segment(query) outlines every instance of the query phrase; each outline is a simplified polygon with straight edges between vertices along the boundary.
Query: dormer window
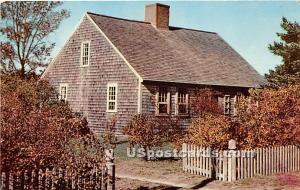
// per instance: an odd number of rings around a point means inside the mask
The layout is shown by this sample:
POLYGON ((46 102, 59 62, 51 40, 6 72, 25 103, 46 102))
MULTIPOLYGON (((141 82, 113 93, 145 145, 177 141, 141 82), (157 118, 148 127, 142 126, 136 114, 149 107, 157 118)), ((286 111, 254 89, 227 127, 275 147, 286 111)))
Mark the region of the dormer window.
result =
POLYGON ((81 66, 85 66, 84 67, 89 65, 90 48, 90 42, 82 42, 81 47, 81 66))

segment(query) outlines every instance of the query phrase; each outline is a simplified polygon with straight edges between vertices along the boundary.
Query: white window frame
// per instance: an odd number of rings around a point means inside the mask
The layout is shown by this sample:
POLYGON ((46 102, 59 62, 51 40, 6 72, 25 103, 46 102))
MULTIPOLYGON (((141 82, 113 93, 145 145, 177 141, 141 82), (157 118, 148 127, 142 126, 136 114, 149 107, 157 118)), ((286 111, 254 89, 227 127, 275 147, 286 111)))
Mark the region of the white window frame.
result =
POLYGON ((67 102, 68 98, 68 84, 66 83, 61 83, 59 89, 59 100, 61 100, 67 102), (65 87, 66 89, 65 99, 62 99, 62 88, 65 87))
POLYGON ((90 41, 83 41, 81 44, 81 50, 80 61, 80 65, 81 67, 85 67, 89 66, 90 62, 90 53, 91 49, 90 48, 90 41), (83 58, 84 54, 83 56, 84 52, 84 44, 88 44, 88 59, 87 64, 84 65, 83 62, 83 58))
POLYGON ((107 86, 107 112, 117 112, 117 108, 118 92, 118 84, 116 83, 108 83, 107 86), (109 91, 110 87, 115 87, 115 100, 109 100, 109 91), (114 102, 115 104, 115 109, 111 110, 110 108, 109 110, 109 104, 110 102, 114 102))
POLYGON ((224 115, 229 116, 231 116, 231 96, 227 94, 225 95, 224 96, 224 115))
POLYGON ((170 92, 168 87, 160 86, 162 87, 158 87, 158 89, 156 93, 156 106, 157 104, 156 108, 157 106, 156 111, 156 115, 166 115, 170 114, 170 92), (167 98, 166 96, 166 102, 160 102, 159 99, 160 88, 165 88, 167 95, 166 93, 167 98), (162 104, 166 104, 167 106, 167 113, 160 113, 159 110, 159 105, 162 104))
POLYGON ((188 89, 182 88, 177 88, 177 90, 175 96, 176 96, 175 101, 175 106, 176 104, 175 111, 175 115, 188 115, 189 113, 189 99, 188 101, 189 96, 187 90, 188 89), (186 91, 185 94, 185 103, 180 103, 179 100, 179 91, 180 89, 184 89, 186 91), (186 113, 179 113, 179 106, 180 104, 185 105, 186 105, 186 113))

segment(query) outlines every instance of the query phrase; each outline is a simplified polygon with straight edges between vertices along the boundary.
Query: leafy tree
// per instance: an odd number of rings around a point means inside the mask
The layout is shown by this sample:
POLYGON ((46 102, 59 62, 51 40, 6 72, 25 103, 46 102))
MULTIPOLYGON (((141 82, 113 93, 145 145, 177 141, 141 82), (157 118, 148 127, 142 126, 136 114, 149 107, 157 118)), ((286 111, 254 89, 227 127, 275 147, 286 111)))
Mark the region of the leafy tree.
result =
POLYGON ((277 36, 282 40, 279 42, 275 42, 269 45, 270 51, 274 54, 282 57, 283 64, 276 66, 275 70, 270 70, 266 77, 269 83, 269 86, 273 87, 277 87, 290 84, 300 84, 300 27, 299 23, 295 22, 293 23, 289 21, 285 18, 282 18, 281 26, 284 31, 283 33, 277 33, 277 36))
POLYGON ((64 9, 58 11, 58 7, 63 3, 52 1, 9 1, 1 3, 1 21, 0 32, 2 33, 0 46, 2 55, 1 62, 1 71, 7 73, 18 73, 22 78, 26 78, 27 75, 38 73, 38 69, 43 69, 48 63, 50 54, 55 44, 48 41, 49 34, 55 31, 63 20, 69 16, 69 12, 64 9))
POLYGON ((16 76, 1 75, 1 116, 0 120, 1 128, 0 144, 1 150, 1 171, 9 171, 20 172, 26 169, 51 167, 56 166, 67 166, 74 171, 82 172, 91 164, 101 164, 102 155, 101 145, 89 130, 85 119, 72 112, 68 105, 59 101, 53 88, 45 81, 38 81, 33 79, 23 80, 16 76))

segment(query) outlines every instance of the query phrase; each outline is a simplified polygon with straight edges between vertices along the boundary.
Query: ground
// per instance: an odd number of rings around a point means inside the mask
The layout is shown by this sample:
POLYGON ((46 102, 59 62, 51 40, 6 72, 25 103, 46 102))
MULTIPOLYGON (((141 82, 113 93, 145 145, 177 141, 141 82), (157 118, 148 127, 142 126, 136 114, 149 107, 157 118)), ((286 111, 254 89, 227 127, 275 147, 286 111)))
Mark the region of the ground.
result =
POLYGON ((117 147, 115 152, 116 154, 116 189, 121 190, 173 190, 181 189, 179 190, 190 189, 210 189, 215 190, 220 189, 224 190, 235 189, 245 189, 254 190, 258 189, 265 190, 279 190, 284 189, 289 190, 300 189, 300 172, 285 174, 280 174, 269 176, 255 176, 257 177, 242 180, 232 183, 227 182, 213 181, 204 177, 183 172, 181 160, 146 161, 139 158, 128 158, 126 155, 126 150, 127 144, 122 144, 117 147))

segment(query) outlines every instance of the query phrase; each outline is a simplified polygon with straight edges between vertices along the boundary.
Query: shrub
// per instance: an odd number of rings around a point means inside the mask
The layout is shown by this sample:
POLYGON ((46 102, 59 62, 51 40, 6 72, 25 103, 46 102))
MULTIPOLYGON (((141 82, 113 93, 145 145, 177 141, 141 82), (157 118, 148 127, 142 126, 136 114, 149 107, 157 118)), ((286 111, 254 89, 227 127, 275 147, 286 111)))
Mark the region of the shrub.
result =
POLYGON ((203 114, 199 114, 199 117, 193 120, 192 125, 188 130, 187 141, 197 145, 208 146, 218 148, 227 148, 228 139, 234 138, 237 142, 237 147, 242 149, 247 148, 264 147, 268 146, 298 144, 300 143, 300 88, 298 84, 293 86, 283 87, 276 89, 258 89, 249 91, 250 95, 249 97, 240 97, 237 106, 237 115, 233 117, 226 117, 222 115, 207 112, 203 114))
POLYGON ((207 114, 207 113, 212 114, 223 114, 223 110, 219 104, 218 103, 218 97, 221 93, 214 90, 210 88, 204 88, 200 89, 197 89, 195 90, 192 98, 191 99, 191 106, 193 110, 194 114, 198 115, 196 116, 201 116, 207 114))
POLYGON ((237 107, 238 111, 236 119, 235 134, 236 139, 239 145, 245 148, 249 148, 267 146, 279 145, 300 144, 300 86, 294 85, 295 86, 281 87, 278 89, 274 89, 254 90, 250 91, 250 97, 248 98, 243 97, 241 98, 237 107))
POLYGON ((38 81, 33 79, 25 81, 13 76, 3 75, 1 77, 1 138, 0 142, 1 148, 1 171, 14 171, 18 172, 30 168, 41 168, 57 166, 69 166, 76 169, 80 163, 84 166, 82 160, 87 161, 86 157, 80 160, 76 155, 77 148, 70 149, 69 146, 77 147, 86 147, 99 144, 87 126, 87 121, 71 111, 68 105, 59 101, 53 88, 45 81, 38 81), (73 142, 77 142, 75 146, 73 142))
POLYGON ((219 149, 227 149, 228 147, 228 142, 232 137, 231 128, 231 124, 230 119, 225 116, 221 115, 206 114, 193 120, 192 124, 188 130, 186 141, 195 145, 214 148, 219 149))
POLYGON ((177 118, 166 117, 162 117, 156 118, 158 117, 147 115, 139 114, 134 116, 127 126, 124 128, 124 132, 128 137, 131 146, 137 145, 145 149, 147 156, 147 151, 154 147, 160 146, 167 142, 174 142, 180 136, 179 134, 183 131, 180 126, 177 118))

